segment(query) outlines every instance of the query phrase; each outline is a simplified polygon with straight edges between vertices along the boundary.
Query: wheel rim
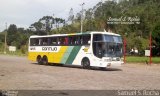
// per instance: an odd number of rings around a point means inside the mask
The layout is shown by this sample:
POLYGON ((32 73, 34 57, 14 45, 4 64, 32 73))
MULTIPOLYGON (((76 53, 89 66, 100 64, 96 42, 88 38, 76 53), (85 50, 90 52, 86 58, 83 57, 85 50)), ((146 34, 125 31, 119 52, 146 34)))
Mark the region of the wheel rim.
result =
POLYGON ((43 64, 48 64, 48 59, 46 58, 43 59, 43 64))
POLYGON ((83 68, 86 69, 90 67, 90 63, 89 60, 86 59, 82 61, 83 68))

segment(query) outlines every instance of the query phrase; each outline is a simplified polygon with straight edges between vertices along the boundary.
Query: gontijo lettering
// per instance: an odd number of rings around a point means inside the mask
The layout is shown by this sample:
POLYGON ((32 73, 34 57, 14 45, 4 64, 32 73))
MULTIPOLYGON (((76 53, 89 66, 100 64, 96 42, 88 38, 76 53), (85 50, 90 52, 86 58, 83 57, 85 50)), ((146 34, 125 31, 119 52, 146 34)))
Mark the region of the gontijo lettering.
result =
POLYGON ((57 47, 42 47, 42 51, 57 51, 57 47))

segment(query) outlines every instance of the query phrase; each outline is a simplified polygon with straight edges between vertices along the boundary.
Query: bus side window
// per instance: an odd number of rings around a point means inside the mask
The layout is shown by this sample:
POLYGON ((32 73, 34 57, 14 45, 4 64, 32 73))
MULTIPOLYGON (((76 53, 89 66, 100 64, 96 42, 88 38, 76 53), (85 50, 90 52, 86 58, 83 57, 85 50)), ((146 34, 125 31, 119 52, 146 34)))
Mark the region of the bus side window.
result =
POLYGON ((65 38, 63 37, 59 38, 61 39, 60 43, 61 45, 65 45, 65 38))
POLYGON ((35 41, 34 46, 37 46, 39 43, 39 39, 36 38, 35 41))
POLYGON ((49 45, 51 45, 51 38, 49 36, 47 43, 49 45))
POLYGON ((64 37, 58 37, 57 40, 59 46, 64 45, 64 37))
POLYGON ((82 36, 77 35, 76 37, 75 35, 76 45, 82 45, 83 41, 83 40, 82 36))
POLYGON ((51 41, 50 45, 57 45, 57 39, 58 38, 54 37, 49 38, 51 39, 50 43, 51 41))
POLYGON ((40 37, 38 40, 38 45, 42 45, 42 39, 40 37))
POLYGON ((79 37, 77 36, 75 36, 75 40, 76 38, 75 43, 77 45, 79 45, 79 37))
POLYGON ((90 44, 90 42, 91 36, 89 35, 85 35, 87 36, 83 36, 83 44, 86 45, 90 44))
POLYGON ((82 45, 83 43, 83 37, 81 35, 79 38, 79 44, 82 45))
POLYGON ((67 45, 68 45, 68 37, 65 37, 64 40, 64 44, 67 45))
POLYGON ((83 37, 81 36, 80 40, 80 44, 83 45, 83 37))
POLYGON ((68 39, 68 43, 70 46, 77 45, 81 45, 82 43, 82 37, 80 36, 73 35, 75 36, 69 36, 68 39))
POLYGON ((72 41, 73 45, 77 45, 77 37, 75 36, 74 35, 72 41))
POLYGON ((38 39, 36 38, 31 38, 30 41, 30 46, 34 46, 38 45, 38 39))
POLYGON ((70 36, 69 39, 69 45, 72 45, 70 46, 74 45, 74 40, 73 36, 70 36))
POLYGON ((47 42, 48 44, 48 39, 47 38, 43 38, 42 41, 42 45, 46 45, 44 46, 48 45, 47 42))
POLYGON ((79 36, 75 36, 75 43, 76 45, 80 45, 80 37, 79 36))
POLYGON ((57 38, 57 44, 58 46, 60 44, 60 40, 58 36, 57 38))

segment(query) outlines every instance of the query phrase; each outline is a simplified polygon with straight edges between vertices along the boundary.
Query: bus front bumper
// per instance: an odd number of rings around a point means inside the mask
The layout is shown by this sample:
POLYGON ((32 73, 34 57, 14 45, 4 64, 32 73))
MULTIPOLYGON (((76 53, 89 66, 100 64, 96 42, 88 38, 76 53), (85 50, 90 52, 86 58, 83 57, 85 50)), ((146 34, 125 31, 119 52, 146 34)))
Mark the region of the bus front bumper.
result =
POLYGON ((109 61, 108 59, 104 58, 99 62, 99 66, 101 67, 112 68, 116 68, 122 66, 124 63, 120 58, 119 61, 113 60, 113 59, 109 61))

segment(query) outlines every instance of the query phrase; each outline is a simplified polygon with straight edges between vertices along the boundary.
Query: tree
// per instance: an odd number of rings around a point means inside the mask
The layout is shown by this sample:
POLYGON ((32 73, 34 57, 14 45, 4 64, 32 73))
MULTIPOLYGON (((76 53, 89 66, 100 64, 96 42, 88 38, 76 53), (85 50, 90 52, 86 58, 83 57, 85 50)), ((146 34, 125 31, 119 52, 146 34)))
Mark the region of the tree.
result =
POLYGON ((154 41, 153 42, 153 46, 155 46, 153 49, 153 55, 157 55, 160 56, 160 50, 159 52, 160 48, 160 22, 158 23, 157 24, 154 29, 152 33, 152 37, 154 41))
POLYGON ((71 8, 69 12, 69 14, 68 21, 72 23, 70 24, 73 24, 74 18, 73 8, 71 8))
POLYGON ((0 42, 4 42, 4 39, 5 35, 4 34, 0 34, 0 42))
POLYGON ((49 35, 52 28, 52 24, 54 19, 53 18, 52 16, 46 16, 42 17, 39 21, 40 22, 44 25, 43 27, 45 28, 46 34, 48 34, 49 35))
POLYGON ((32 26, 36 29, 36 33, 35 34, 42 35, 46 35, 49 34, 47 35, 51 34, 52 31, 50 30, 57 28, 55 29, 59 30, 59 27, 63 27, 65 24, 65 20, 64 19, 51 16, 43 16, 43 17, 39 19, 39 21, 32 24, 30 25, 32 26), (54 26, 55 24, 55 28, 54 26))
POLYGON ((3 33, 5 32, 1 33, 0 34, 0 51, 4 51, 4 34, 3 33))
POLYGON ((43 22, 42 24, 39 20, 38 22, 36 22, 30 25, 32 26, 36 29, 35 34, 38 35, 45 35, 46 34, 42 28, 43 28, 43 22))
POLYGON ((152 33, 152 36, 155 41, 154 45, 158 46, 159 48, 160 46, 160 23, 158 23, 155 27, 152 33))
POLYGON ((17 26, 15 24, 11 24, 8 29, 7 32, 7 45, 10 45, 8 46, 12 45, 12 42, 17 40, 18 36, 17 35, 17 26))

